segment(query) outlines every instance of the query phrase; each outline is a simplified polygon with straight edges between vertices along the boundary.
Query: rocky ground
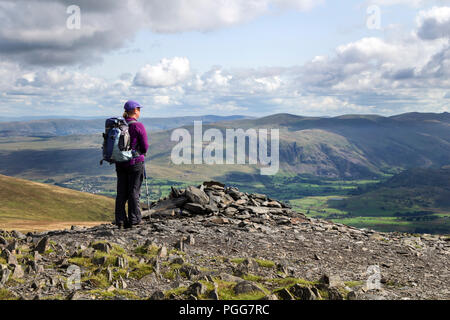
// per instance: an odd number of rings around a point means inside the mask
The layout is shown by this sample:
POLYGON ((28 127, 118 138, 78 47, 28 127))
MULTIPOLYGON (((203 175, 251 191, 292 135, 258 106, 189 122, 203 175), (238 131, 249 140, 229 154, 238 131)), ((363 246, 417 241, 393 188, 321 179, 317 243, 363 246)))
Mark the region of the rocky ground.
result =
POLYGON ((247 194, 214 182, 207 182, 181 190, 173 188, 170 196, 152 204, 151 209, 145 212, 143 222, 132 229, 118 230, 112 223, 89 228, 73 227, 69 230, 22 234, 16 231, 0 231, 0 299, 249 299, 450 299, 450 236, 381 233, 310 218, 292 210, 288 205, 259 194, 247 194))

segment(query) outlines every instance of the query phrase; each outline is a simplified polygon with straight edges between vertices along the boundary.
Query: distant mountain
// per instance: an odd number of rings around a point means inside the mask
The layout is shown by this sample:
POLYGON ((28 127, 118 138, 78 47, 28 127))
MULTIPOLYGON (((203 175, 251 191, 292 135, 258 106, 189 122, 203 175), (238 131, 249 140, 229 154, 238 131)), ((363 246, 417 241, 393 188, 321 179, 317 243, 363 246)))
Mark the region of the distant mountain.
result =
POLYGON ((114 199, 50 185, 6 176, 0 174, 0 198, 2 199, 0 209, 0 225, 5 222, 10 223, 15 220, 19 224, 24 221, 28 222, 45 220, 46 221, 112 221, 114 212, 114 199))
MULTIPOLYGON (((0 137, 23 136, 58 136, 99 133, 104 131, 105 118, 94 117, 90 119, 86 118, 74 119, 55 118, 26 121, 14 121, 0 122, 0 137)), ((240 115, 226 116, 204 115, 206 116, 173 117, 167 118, 142 118, 140 120, 146 127, 150 131, 166 130, 176 128, 184 125, 191 124, 195 120, 201 120, 205 123, 243 119, 250 119, 250 117, 240 115)))
POLYGON ((407 113, 394 116, 392 116, 389 118, 401 121, 439 121, 450 122, 450 113, 446 112, 440 114, 432 113, 428 113, 410 112, 412 113, 407 113))
MULTIPOLYGON (((280 132, 280 173, 293 175, 302 174, 331 178, 348 179, 364 179, 394 174, 409 168, 437 168, 450 164, 450 121, 448 112, 439 114, 408 114, 390 117, 371 115, 347 115, 329 118, 319 117, 305 117, 287 114, 278 114, 256 119, 230 119, 226 121, 212 122, 218 118, 205 115, 203 129, 214 128, 221 130, 224 135, 227 128, 257 129, 268 128, 278 128, 280 132)), ((97 165, 100 157, 101 134, 97 133, 91 135, 70 135, 46 138, 15 138, 11 137, 0 139, 0 173, 31 177, 38 173, 40 177, 58 174, 97 175, 113 171, 97 165)), ((192 165, 176 166, 172 164, 170 159, 171 151, 176 142, 170 141, 171 129, 152 131, 166 126, 183 127, 193 132, 193 120, 200 118, 181 118, 159 119, 142 120, 149 130, 150 151, 148 159, 153 167, 154 177, 166 179, 181 179, 194 181, 212 178, 225 180, 229 173, 241 173, 259 175, 259 171, 255 166, 243 165, 226 166, 222 165, 192 165)), ((53 127, 50 131, 63 131, 68 134, 76 128, 63 121, 58 127, 53 127)))
MULTIPOLYGON (((331 118, 313 118, 285 117, 277 123, 277 115, 271 117, 272 126, 278 126, 286 129, 281 145, 280 156, 283 160, 285 169, 296 172, 305 172, 323 176, 354 177, 369 177, 371 172, 376 174, 385 173, 394 173, 406 168, 421 167, 440 167, 450 163, 450 121, 449 112, 439 114, 416 114, 413 118, 410 113, 393 117, 383 117, 374 115, 348 116, 343 116, 331 118)), ((249 126, 257 125, 268 120, 264 118, 247 121, 249 126)))
MULTIPOLYGON (((368 178, 384 174, 392 174, 407 168, 422 167, 440 167, 450 163, 450 118, 448 113, 434 114, 425 114, 416 113, 387 117, 372 115, 345 115, 331 118, 317 117, 305 117, 287 114, 277 114, 262 118, 218 123, 213 126, 224 130, 228 128, 276 128, 280 129, 280 163, 283 171, 296 174, 300 173, 326 177, 345 178, 368 178)), ((167 151, 161 154, 167 155, 167 151)), ((205 126, 205 130, 210 126, 205 126)))

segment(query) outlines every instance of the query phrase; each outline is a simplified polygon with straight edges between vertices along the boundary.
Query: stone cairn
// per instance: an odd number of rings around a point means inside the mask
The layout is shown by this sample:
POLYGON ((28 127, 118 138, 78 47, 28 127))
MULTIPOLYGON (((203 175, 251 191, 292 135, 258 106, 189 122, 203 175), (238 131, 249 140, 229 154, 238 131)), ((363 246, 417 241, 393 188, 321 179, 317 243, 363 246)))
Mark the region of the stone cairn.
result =
POLYGON ((236 187, 226 187, 222 183, 214 181, 207 181, 198 186, 189 186, 185 189, 179 189, 172 187, 169 196, 152 203, 149 210, 143 212, 144 218, 155 217, 171 217, 176 218, 187 217, 191 217, 195 215, 212 216, 217 216, 217 220, 222 219, 226 224, 227 218, 245 220, 249 220, 253 222, 260 223, 274 221, 278 224, 289 224, 292 218, 306 218, 303 214, 295 212, 288 204, 275 200, 269 198, 265 195, 256 193, 252 194, 241 192, 236 187))

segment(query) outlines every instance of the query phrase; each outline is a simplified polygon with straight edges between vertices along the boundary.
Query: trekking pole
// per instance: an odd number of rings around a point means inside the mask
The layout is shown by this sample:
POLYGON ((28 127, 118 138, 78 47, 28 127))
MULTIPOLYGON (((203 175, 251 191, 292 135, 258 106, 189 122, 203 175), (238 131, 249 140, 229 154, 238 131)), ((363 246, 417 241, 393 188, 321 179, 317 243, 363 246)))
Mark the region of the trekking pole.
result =
POLYGON ((149 216, 149 220, 151 219, 150 208, 149 194, 147 182, 147 176, 145 167, 145 163, 144 165, 144 176, 146 188, 147 200, 147 208, 149 216))

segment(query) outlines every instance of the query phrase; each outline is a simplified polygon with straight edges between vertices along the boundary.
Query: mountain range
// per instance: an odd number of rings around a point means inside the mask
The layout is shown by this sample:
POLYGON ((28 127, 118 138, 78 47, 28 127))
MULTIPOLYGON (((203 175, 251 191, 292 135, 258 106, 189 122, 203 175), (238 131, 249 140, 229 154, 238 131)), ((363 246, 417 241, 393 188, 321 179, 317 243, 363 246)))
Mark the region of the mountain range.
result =
MULTIPOLYGON (((53 118, 39 119, 26 120, 30 118, 25 117, 23 118, 12 118, 0 120, 0 137, 21 136, 62 136, 76 134, 87 134, 98 133, 104 131, 105 119, 97 117, 87 118, 53 118)), ((149 131, 166 130, 189 124, 196 120, 200 120, 205 123, 209 123, 228 120, 248 119, 252 117, 236 115, 232 116, 224 116, 207 115, 203 116, 176 117, 166 118, 145 118, 139 119, 149 131)))
MULTIPOLYGON (((405 169, 417 167, 428 168, 438 168, 450 163, 450 113, 408 113, 389 117, 373 115, 346 115, 332 118, 316 117, 305 117, 288 114, 278 114, 255 119, 242 119, 242 115, 223 119, 205 115, 203 129, 216 128, 224 132, 228 128, 256 129, 265 128, 278 128, 280 132, 280 173, 291 175, 304 174, 321 177, 344 179, 374 178, 399 172, 405 169), (218 118, 223 121, 215 122, 218 118)), ((4 136, 0 141, 0 173, 20 176, 31 171, 39 171, 39 177, 47 177, 53 173, 75 173, 85 175, 112 174, 113 170, 101 168, 97 164, 101 154, 101 139, 102 122, 96 127, 91 125, 95 120, 44 120, 21 123, 0 124, 0 130, 4 136), (49 124, 54 124, 48 131, 36 129, 38 125, 49 128, 49 124)), ((171 151, 176 142, 170 141, 171 129, 163 130, 162 128, 176 128, 181 126, 193 133, 192 123, 195 118, 186 117, 161 120, 142 119, 149 132, 150 150, 148 159, 155 177, 172 179, 177 177, 197 182, 206 178, 225 179, 227 175, 241 173, 254 175, 260 173, 256 165, 174 165, 170 159, 171 151)))

